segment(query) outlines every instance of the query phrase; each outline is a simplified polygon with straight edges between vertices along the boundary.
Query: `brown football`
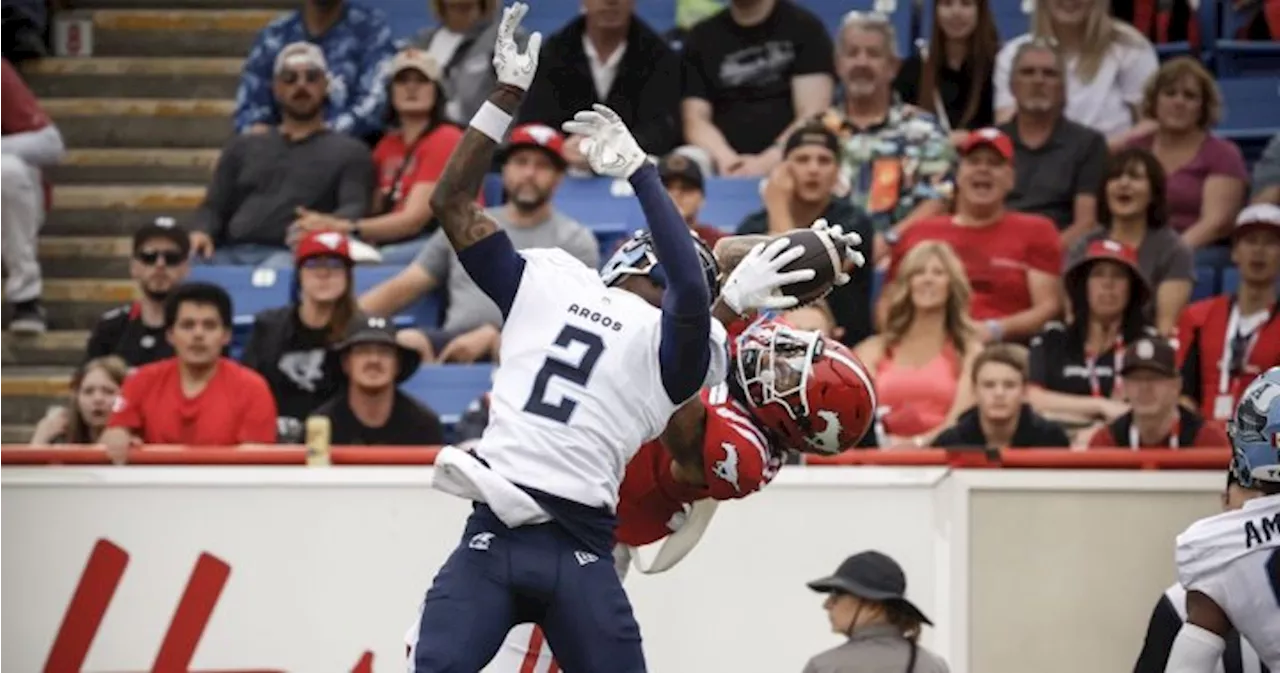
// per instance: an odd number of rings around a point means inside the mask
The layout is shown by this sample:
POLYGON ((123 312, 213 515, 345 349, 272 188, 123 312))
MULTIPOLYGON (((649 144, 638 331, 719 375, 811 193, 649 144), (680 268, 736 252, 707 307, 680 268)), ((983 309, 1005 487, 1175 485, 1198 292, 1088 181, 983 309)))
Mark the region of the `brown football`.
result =
POLYGON ((784 286, 780 289, 782 294, 796 297, 802 305, 823 297, 831 291, 840 270, 846 262, 843 247, 835 245, 829 237, 818 233, 810 229, 798 229, 781 236, 790 240, 793 245, 801 245, 805 251, 798 259, 783 267, 783 272, 799 269, 813 269, 816 273, 813 279, 784 286))

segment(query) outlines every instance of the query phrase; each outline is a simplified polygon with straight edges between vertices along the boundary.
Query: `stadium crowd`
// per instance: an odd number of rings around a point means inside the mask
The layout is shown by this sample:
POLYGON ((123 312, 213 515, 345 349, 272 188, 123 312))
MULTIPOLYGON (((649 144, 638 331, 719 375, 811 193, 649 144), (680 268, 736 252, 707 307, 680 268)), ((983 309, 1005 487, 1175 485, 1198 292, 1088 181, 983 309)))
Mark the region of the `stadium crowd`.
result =
MULTIPOLYGON (((793 0, 733 0, 683 31, 648 25, 635 14, 635 0, 583 0, 583 9, 543 43, 540 69, 494 169, 494 188, 476 196, 519 248, 556 246, 595 268, 613 252, 619 233, 561 207, 560 193, 592 181, 578 137, 558 130, 576 111, 601 101, 618 112, 656 162, 671 197, 691 228, 711 246, 728 234, 779 234, 823 217, 862 234, 870 264, 826 298, 787 314, 796 326, 820 330, 854 348, 875 381, 881 410, 864 447, 1225 447, 1222 423, 1253 376, 1280 362, 1280 134, 1250 167, 1240 146, 1214 132, 1229 102, 1201 57, 1158 58, 1154 43, 1197 39, 1127 3, 1035 1, 1026 33, 1001 43, 991 0, 927 1, 918 49, 888 15, 851 10, 833 27, 793 0), (706 224, 713 183, 759 184, 754 211, 737 223, 706 224)), ((219 445, 302 442, 308 416, 329 417, 335 444, 427 445, 473 438, 488 416, 483 394, 455 425, 400 388, 421 366, 491 362, 498 352, 501 314, 468 277, 433 219, 429 198, 462 130, 491 88, 496 0, 434 0, 435 27, 398 46, 382 13, 362 0, 310 1, 264 28, 246 57, 232 121, 237 134, 224 146, 202 204, 189 223, 163 218, 134 233, 130 270, 140 298, 101 317, 73 380, 72 400, 39 423, 31 443, 106 443, 120 454, 132 443, 219 445), (214 284, 185 281, 198 265, 245 266, 292 272, 289 303, 257 314, 246 336, 234 330, 236 297, 214 284), (354 269, 370 264, 396 267, 382 283, 357 294, 354 269), (442 314, 414 321, 405 311, 430 294, 442 314)), ((45 211, 40 172, 63 152, 56 128, 6 60, 4 68, 4 255, 13 334, 45 330, 35 243, 45 211)), ((1268 30, 1262 12, 1248 30, 1268 30)))

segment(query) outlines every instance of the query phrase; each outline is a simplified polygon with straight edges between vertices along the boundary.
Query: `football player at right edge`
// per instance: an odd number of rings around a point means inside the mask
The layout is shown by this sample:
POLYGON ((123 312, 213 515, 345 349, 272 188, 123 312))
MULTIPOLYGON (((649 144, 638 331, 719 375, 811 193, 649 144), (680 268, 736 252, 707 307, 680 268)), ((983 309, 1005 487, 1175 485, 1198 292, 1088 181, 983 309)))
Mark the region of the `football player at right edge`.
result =
POLYGON ((1255 380, 1243 394, 1229 429, 1233 448, 1232 470, 1243 487, 1260 489, 1264 494, 1245 503, 1241 509, 1212 516, 1194 523, 1178 537, 1176 555, 1180 582, 1187 588, 1187 618, 1174 643, 1165 669, 1167 673, 1211 673, 1220 659, 1225 645, 1224 637, 1233 627, 1248 641, 1269 669, 1280 672, 1280 367, 1273 367, 1255 380))

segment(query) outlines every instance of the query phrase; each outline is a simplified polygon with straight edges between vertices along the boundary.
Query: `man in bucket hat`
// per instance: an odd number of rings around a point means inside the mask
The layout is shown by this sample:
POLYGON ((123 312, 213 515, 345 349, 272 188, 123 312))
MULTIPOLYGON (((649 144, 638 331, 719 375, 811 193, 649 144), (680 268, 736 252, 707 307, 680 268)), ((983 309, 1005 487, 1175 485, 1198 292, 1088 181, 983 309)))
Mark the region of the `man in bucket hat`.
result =
POLYGON ((436 445, 444 442, 440 420, 435 413, 396 388, 416 372, 421 359, 417 352, 398 343, 395 329, 390 320, 378 317, 369 317, 351 323, 345 339, 337 344, 331 353, 332 363, 325 369, 337 372, 345 384, 339 394, 318 408, 313 415, 327 417, 331 423, 331 442, 335 445, 436 445))
POLYGON ((847 636, 847 642, 811 658, 803 673, 856 673, 900 670, 906 673, 947 673, 950 669, 940 657, 919 645, 917 641, 923 625, 933 625, 920 609, 905 597, 906 577, 900 565, 890 557, 878 551, 863 551, 846 559, 832 575, 808 583, 809 589, 829 595, 824 603, 833 631, 847 636))

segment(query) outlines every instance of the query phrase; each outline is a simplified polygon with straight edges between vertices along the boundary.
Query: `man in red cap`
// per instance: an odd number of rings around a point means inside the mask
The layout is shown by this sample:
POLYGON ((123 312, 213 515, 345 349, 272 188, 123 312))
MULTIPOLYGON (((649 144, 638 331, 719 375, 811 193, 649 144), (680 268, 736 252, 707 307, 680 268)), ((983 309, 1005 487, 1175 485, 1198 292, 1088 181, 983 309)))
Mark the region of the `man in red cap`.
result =
MULTIPOLYGON (((485 210, 508 235, 517 251, 528 248, 561 248, 591 268, 599 266, 599 245, 591 231, 555 208, 552 199, 563 177, 566 164, 562 154, 564 139, 559 131, 541 124, 524 124, 513 129, 505 146, 501 149, 502 177, 507 203, 485 210)), ((369 315, 390 316, 420 296, 443 285, 446 289, 448 308, 441 328, 425 330, 429 346, 423 354, 427 361, 470 362, 490 359, 497 349, 499 327, 503 320, 498 308, 463 270, 446 236, 436 234, 428 241, 413 262, 398 274, 360 297, 360 307, 369 315)))
MULTIPOLYGON (((925 218, 900 235, 885 238, 893 248, 888 278, 892 279, 899 263, 911 248, 922 241, 937 240, 950 244, 964 265, 972 290, 970 315, 978 324, 983 342, 1023 341, 1035 334, 1061 310, 1059 275, 1062 263, 1062 251, 1058 232, 1052 221, 1044 217, 1006 210, 1004 203, 1014 183, 1013 144, 1008 136, 994 127, 972 131, 959 148, 961 156, 956 178, 955 214, 925 218)), ((881 313, 886 306, 882 294, 881 313)))
POLYGON ((344 338, 349 325, 360 321, 354 295, 350 239, 339 231, 315 231, 303 237, 294 250, 295 270, 292 299, 288 305, 265 310, 254 316, 253 328, 244 350, 242 363, 260 373, 269 385, 278 407, 278 433, 280 443, 302 443, 305 417, 337 393, 341 373, 327 360, 329 350, 344 338))

